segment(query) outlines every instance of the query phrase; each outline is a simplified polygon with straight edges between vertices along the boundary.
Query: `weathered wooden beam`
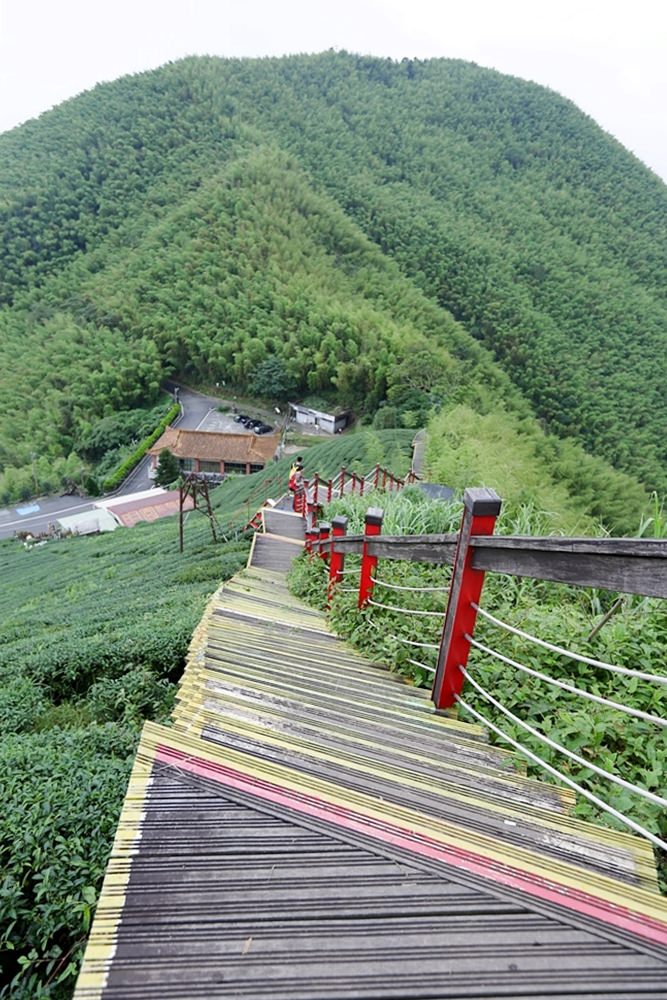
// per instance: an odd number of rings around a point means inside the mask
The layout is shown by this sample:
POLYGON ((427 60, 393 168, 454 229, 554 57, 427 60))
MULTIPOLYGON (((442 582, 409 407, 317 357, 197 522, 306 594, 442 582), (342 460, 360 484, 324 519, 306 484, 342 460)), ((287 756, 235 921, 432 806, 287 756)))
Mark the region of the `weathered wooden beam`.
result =
POLYGON ((667 540, 619 539, 529 538, 505 536, 497 536, 489 539, 472 539, 474 568, 513 575, 653 597, 667 597, 667 540))
MULTIPOLYGON (((473 567, 482 570, 648 596, 667 597, 667 541, 623 538, 570 538, 554 537, 495 536, 487 538, 472 538, 473 567)), ((369 554, 381 558, 439 564, 453 564, 458 535, 433 534, 412 536, 382 536, 368 543, 369 554)), ((345 554, 361 554, 363 546, 363 536, 347 536, 336 543, 345 554)))
MULTIPOLYGON (((370 554, 382 558, 388 558, 400 561, 426 562, 435 564, 452 563, 456 546, 457 535, 436 534, 419 536, 383 536, 368 542, 370 554)), ((364 535, 340 537, 336 544, 337 548, 346 554, 362 554, 364 535)), ((318 546, 316 541, 314 547, 318 546)))
POLYGON ((371 554, 383 558, 388 558, 396 560, 440 564, 453 564, 457 541, 457 535, 427 535, 425 536, 384 536, 377 540, 369 543, 369 550, 371 554))

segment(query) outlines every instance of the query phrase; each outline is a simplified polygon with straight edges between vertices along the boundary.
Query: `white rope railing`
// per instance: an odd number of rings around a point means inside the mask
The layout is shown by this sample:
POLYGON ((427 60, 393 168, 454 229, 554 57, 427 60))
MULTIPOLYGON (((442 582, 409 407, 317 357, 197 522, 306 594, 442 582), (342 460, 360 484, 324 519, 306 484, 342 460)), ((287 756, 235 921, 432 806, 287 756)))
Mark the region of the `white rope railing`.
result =
POLYGON ((564 648, 534 636, 516 627, 502 621, 480 607, 473 602, 472 607, 483 617, 494 625, 551 651, 582 663, 646 681, 667 685, 667 675, 656 675, 608 663, 570 651, 564 648))
POLYGON ((368 623, 372 625, 372 627, 379 631, 383 631, 386 637, 400 643, 416 647, 428 649, 439 649, 439 644, 429 643, 423 643, 397 636, 391 633, 384 632, 379 625, 369 618, 367 618, 368 623))
POLYGON ((414 660, 410 658, 406 658, 407 662, 413 665, 426 671, 431 674, 435 674, 435 668, 432 667, 418 661, 414 660))
POLYGON ((539 740, 574 761, 582 767, 590 770, 602 777, 663 807, 667 808, 667 799, 640 787, 602 768, 558 743, 526 722, 516 717, 504 706, 495 700, 465 669, 461 668, 464 675, 474 688, 488 700, 493 702, 502 712, 539 740))
MULTIPOLYGON (((626 826, 643 836, 662 849, 667 851, 667 843, 642 826, 619 811, 547 762, 496 725, 462 698, 457 696, 457 703, 475 718, 513 746, 520 752, 554 776, 603 810, 616 818, 626 826)), ((503 706, 474 680, 464 668, 460 667, 463 675, 482 696, 504 714, 508 718, 519 726, 532 732, 540 739, 543 735, 534 730, 503 706)), ((544 736, 544 742, 559 750, 565 749, 544 736)), ((592 767, 588 762, 584 762, 584 767, 592 767)), ((633 790, 638 791, 637 786, 633 786, 633 790)))
POLYGON ((467 634, 465 637, 471 645, 485 653, 515 668, 522 672, 539 679, 550 685, 597 703, 662 727, 667 727, 667 720, 651 714, 594 694, 529 667, 488 647, 467 634))
POLYGON ((408 639, 388 633, 386 633, 388 637, 398 642, 415 647, 427 649, 439 649, 439 644, 433 643, 424 643, 408 639))
POLYGON ((422 611, 415 609, 409 609, 377 602, 370 598, 369 598, 367 603, 372 606, 391 611, 410 615, 421 616, 436 616, 442 619, 443 611, 422 611))
POLYGON ((406 591, 415 593, 438 592, 448 593, 451 587, 447 586, 425 587, 413 587, 391 584, 371 576, 371 579, 374 584, 396 591, 406 591))

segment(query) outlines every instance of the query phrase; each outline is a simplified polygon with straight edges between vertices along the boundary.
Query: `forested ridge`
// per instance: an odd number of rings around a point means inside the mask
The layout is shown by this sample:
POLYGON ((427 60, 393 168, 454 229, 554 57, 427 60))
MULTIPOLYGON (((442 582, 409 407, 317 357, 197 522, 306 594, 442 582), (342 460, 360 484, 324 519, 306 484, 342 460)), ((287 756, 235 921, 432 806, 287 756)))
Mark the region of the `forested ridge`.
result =
POLYGON ((666 488, 665 457, 667 191, 659 180, 570 103, 544 88, 455 60, 387 60, 330 52, 319 55, 257 60, 192 58, 94 89, 0 138, 0 213, 3 243, 0 297, 1 372, 5 405, 0 442, 2 467, 26 466, 35 452, 63 462, 108 412, 154 401, 165 374, 251 385, 254 368, 268 355, 279 358, 296 393, 318 391, 371 416, 385 402, 407 426, 424 420, 433 407, 500 405, 525 416, 530 408, 546 430, 569 437, 661 493, 666 488), (408 369, 416 355, 428 377, 413 378, 408 369))

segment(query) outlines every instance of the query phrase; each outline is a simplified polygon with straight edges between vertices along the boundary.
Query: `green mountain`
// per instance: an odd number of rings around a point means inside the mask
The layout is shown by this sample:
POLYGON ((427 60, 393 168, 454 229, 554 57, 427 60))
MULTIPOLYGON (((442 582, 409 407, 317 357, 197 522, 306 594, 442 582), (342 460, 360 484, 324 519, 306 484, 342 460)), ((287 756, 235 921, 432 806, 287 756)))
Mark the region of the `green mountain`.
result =
MULTIPOLYGON (((385 403, 399 423, 412 427, 436 409, 465 404, 482 414, 499 406, 573 441, 655 490, 667 490, 664 387, 667 375, 665 283, 667 191, 659 180, 570 103, 545 89, 459 61, 394 61, 336 53, 280 59, 240 60, 193 58, 101 86, 0 137, 0 213, 3 244, 0 281, 0 382, 4 395, 0 461, 4 470, 67 461, 104 416, 154 401, 164 375, 229 382, 252 391, 254 371, 269 356, 277 357, 294 392, 326 394, 370 416, 385 403)), ((5 497, 15 494, 21 476, 5 471, 5 497)))

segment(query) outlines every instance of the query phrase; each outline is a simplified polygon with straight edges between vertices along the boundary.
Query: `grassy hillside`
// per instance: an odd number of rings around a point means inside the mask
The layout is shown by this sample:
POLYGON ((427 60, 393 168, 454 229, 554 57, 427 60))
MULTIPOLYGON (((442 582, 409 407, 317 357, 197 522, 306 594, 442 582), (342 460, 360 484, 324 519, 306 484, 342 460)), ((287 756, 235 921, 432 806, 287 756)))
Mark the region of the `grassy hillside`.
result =
POLYGON ((250 389, 256 367, 275 354, 294 392, 319 391, 371 412, 392 395, 408 424, 451 397, 480 409, 491 398, 528 412, 509 381, 490 361, 493 354, 543 425, 639 478, 647 486, 665 491, 665 289, 667 191, 662 183, 567 101, 544 89, 454 60, 392 62, 341 53, 260 60, 190 59, 101 87, 0 138, 0 215, 3 233, 0 325, 4 398, 10 401, 0 440, 0 463, 25 466, 35 443, 54 460, 72 454, 99 414, 153 400, 165 373, 230 380, 250 389), (415 354, 423 360, 417 380, 407 370, 415 354))

